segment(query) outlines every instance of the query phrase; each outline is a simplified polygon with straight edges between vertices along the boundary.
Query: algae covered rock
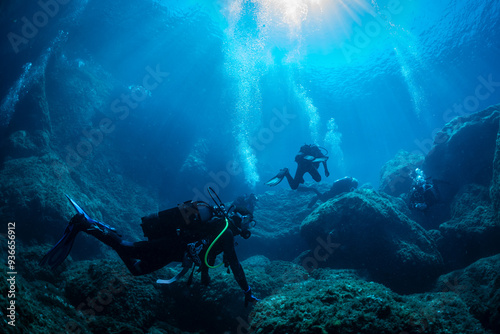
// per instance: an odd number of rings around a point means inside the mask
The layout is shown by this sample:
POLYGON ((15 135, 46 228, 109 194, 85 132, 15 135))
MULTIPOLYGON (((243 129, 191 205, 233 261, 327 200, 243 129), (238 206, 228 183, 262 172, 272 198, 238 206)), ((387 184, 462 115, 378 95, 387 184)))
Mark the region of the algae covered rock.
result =
POLYGON ((467 267, 463 269, 452 272, 442 276, 438 280, 435 290, 446 292, 454 298, 460 298, 467 306, 472 314, 482 323, 485 328, 493 331, 496 333, 500 332, 500 254, 490 257, 481 259, 467 267))
POLYGON ((97 260, 95 261, 82 261, 76 262, 62 274, 66 283, 64 293, 66 298, 79 312, 90 328, 100 328, 104 317, 112 317, 116 323, 113 327, 131 326, 137 328, 148 328, 159 318, 164 318, 164 312, 168 311, 171 304, 168 299, 162 298, 159 284, 154 283, 160 274, 172 276, 168 268, 152 275, 132 276, 120 260, 97 260))
POLYGON ((453 269, 459 268, 470 264, 478 259, 500 253, 500 222, 495 218, 495 214, 489 196, 489 190, 487 187, 475 184, 470 184, 461 188, 451 205, 452 218, 439 226, 442 238, 439 242, 439 248, 447 267, 453 269))
POLYGON ((65 192, 73 192, 77 187, 70 177, 58 178, 51 165, 60 162, 56 156, 47 154, 39 157, 35 156, 10 160, 6 161, 0 171, 0 197, 3 205, 0 205, 0 215, 6 219, 17 222, 16 227, 20 238, 27 240, 40 240, 48 237, 47 235, 56 231, 59 237, 65 222, 69 218, 70 208, 64 196, 65 192), (32 226, 43 226, 45 229, 37 228, 32 226))
MULTIPOLYGON (((244 294, 236 282, 232 273, 228 273, 225 269, 210 270, 211 281, 209 287, 201 284, 199 275, 195 274, 192 285, 187 286, 184 279, 175 285, 161 286, 163 298, 172 300, 175 306, 170 310, 170 314, 176 322, 179 328, 191 331, 203 329, 211 333, 233 332, 238 326, 238 319, 244 319, 248 317, 251 307, 245 307, 244 300, 244 294), (193 323, 193 315, 196 315, 196 321, 193 323)), ((284 261, 270 261, 266 266, 254 265, 256 261, 250 259, 241 263, 245 271, 246 277, 254 295, 258 298, 263 298, 275 294, 288 284, 305 281, 308 277, 307 272, 298 265, 284 261)))
MULTIPOLYGON (((156 284, 158 278, 170 278, 180 271, 181 267, 169 267, 148 275, 135 277, 129 274, 120 260, 76 261, 62 274, 65 282, 64 299, 78 311, 81 319, 92 332, 103 332, 106 328, 133 333, 139 332, 144 329, 174 327, 184 331, 195 332, 204 330, 210 333, 218 333, 234 330, 238 325, 237 318, 247 318, 251 308, 244 305, 244 295, 231 273, 224 268, 210 270, 211 281, 208 287, 201 283, 200 275, 195 272, 191 284, 188 284, 188 274, 172 285, 156 284)), ((308 279, 308 275, 304 268, 290 262, 280 261, 271 261, 261 257, 241 262, 255 297, 264 298, 278 292, 286 285, 303 281, 308 279)))
POLYGON ((500 110, 500 105, 496 105, 479 112, 466 116, 455 118, 444 126, 442 130, 436 135, 433 147, 427 155, 423 167, 427 176, 442 181, 440 191, 444 201, 449 201, 463 185, 474 183, 490 187, 493 173, 493 163, 496 147, 497 135, 499 130, 500 110))
POLYGON ((380 284, 361 280, 353 274, 341 273, 337 276, 333 270, 330 274, 324 273, 320 276, 337 277, 333 280, 313 279, 285 286, 280 292, 263 300, 257 304, 248 321, 241 320, 239 329, 243 332, 266 333, 408 333, 485 333, 478 321, 467 312, 467 306, 458 298, 449 298, 444 294, 432 294, 401 296, 380 284))
POLYGON ((320 206, 303 221, 301 228, 302 235, 309 243, 311 250, 308 257, 303 258, 303 263, 309 261, 308 267, 321 267, 366 269, 376 281, 381 282, 398 291, 418 291, 440 274, 443 264, 442 258, 433 240, 422 227, 406 216, 407 209, 403 201, 368 189, 362 189, 332 199, 320 206))
POLYGON ((241 254, 242 258, 251 255, 261 254, 272 259, 288 260, 292 260, 308 247, 300 236, 300 225, 302 221, 313 210, 307 206, 311 199, 315 194, 312 192, 304 192, 294 191, 287 189, 276 189, 278 190, 269 191, 259 196, 254 213, 254 217, 257 223, 252 230, 252 235, 249 239, 242 242, 242 247, 241 254))
POLYGON ((399 151, 395 157, 386 163, 384 165, 381 170, 380 177, 380 190, 392 196, 398 196, 409 192, 413 181, 411 174, 414 170, 422 165, 424 160, 424 156, 420 154, 415 154, 404 151, 399 151))
MULTIPOLYGON (((5 277, 0 282, 0 302, 3 307, 2 314, 3 318, 0 323, 0 331, 3 333, 34 333, 49 334, 69 331, 76 326, 82 330, 82 333, 90 333, 86 324, 79 318, 75 309, 64 297, 61 291, 56 288, 51 284, 43 281, 29 282, 24 277, 26 270, 18 267, 14 280, 6 280, 12 276, 5 277), (7 317, 11 311, 6 308, 14 300, 14 306, 15 318, 12 319, 7 317)), ((0 269, 4 274, 9 271, 6 266, 4 261, 0 261, 0 269)))

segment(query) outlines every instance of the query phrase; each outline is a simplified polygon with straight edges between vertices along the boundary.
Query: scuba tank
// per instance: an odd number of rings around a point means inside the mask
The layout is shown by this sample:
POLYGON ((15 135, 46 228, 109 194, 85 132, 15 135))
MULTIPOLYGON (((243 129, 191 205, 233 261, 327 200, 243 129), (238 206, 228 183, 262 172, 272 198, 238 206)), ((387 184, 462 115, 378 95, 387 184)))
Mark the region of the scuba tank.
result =
POLYGON ((208 204, 202 201, 186 201, 173 208, 161 211, 141 218, 141 227, 145 237, 149 240, 154 240, 166 237, 172 237, 195 233, 198 230, 215 215, 214 209, 208 204))
MULTIPOLYGON (((141 226, 145 236, 150 240, 158 239, 170 236, 182 238, 187 243, 187 251, 184 257, 183 270, 173 278, 169 280, 157 280, 157 283, 164 284, 169 284, 175 282, 187 272, 189 268, 194 267, 188 280, 188 284, 190 284, 196 266, 200 266, 202 261, 209 268, 216 268, 224 264, 224 261, 217 265, 212 266, 208 262, 209 254, 214 246, 229 227, 233 231, 235 235, 240 235, 246 239, 251 236, 249 229, 253 220, 247 222, 243 216, 237 212, 233 215, 238 215, 242 223, 238 227, 229 216, 223 203, 213 189, 209 186, 208 193, 214 202, 216 206, 211 206, 205 202, 200 201, 196 202, 192 201, 187 201, 173 208, 156 213, 142 218, 142 222, 141 226), (214 217, 219 217, 224 219, 225 226, 222 230, 213 240, 208 246, 203 259, 199 259, 198 255, 207 244, 205 240, 202 240, 204 234, 199 232, 207 231, 211 224, 207 223, 214 217)), ((234 208, 230 207, 229 211, 234 208)))

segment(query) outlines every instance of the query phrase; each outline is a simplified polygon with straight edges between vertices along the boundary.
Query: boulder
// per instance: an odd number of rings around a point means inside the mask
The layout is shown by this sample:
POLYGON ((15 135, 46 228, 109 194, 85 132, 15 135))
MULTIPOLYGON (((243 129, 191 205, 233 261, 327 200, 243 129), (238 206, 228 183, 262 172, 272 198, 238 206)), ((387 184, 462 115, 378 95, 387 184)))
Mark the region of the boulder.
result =
MULTIPOLYGON (((25 279, 25 273, 30 274, 29 270, 37 267, 37 261, 25 263, 24 260, 32 257, 28 256, 24 253, 27 249, 22 246, 22 243, 16 240, 16 273, 13 287, 10 283, 13 281, 6 281, 10 277, 5 276, 0 282, 0 302, 3 306, 2 314, 4 318, 0 327, 2 333, 10 334, 25 333, 35 333, 46 334, 64 332, 69 332, 78 327, 82 333, 90 333, 89 329, 86 323, 80 319, 74 307, 65 299, 62 291, 52 284, 43 280, 33 281, 25 279), (6 309, 13 300, 15 303, 15 318, 12 319, 6 316, 11 312, 6 309), (15 289, 15 296, 9 297, 9 291, 15 289), (14 320, 9 326, 7 322, 14 320)), ((6 266, 6 261, 0 261, 0 269, 4 274, 12 270, 6 266)), ((0 249, 3 254, 7 254, 7 242, 1 242, 0 249)), ((39 268, 37 271, 44 270, 39 268)))
POLYGON ((311 251, 301 259, 305 267, 311 269, 319 267, 367 269, 373 279, 386 285, 395 290, 406 292, 417 291, 422 289, 441 273, 443 261, 433 238, 419 225, 407 217, 408 210, 403 200, 367 189, 361 189, 332 199, 320 206, 303 221, 301 227, 301 234, 309 243, 311 251))
MULTIPOLYGON (((90 328, 98 332, 108 320, 116 328, 128 326, 132 329, 145 329, 165 323, 189 332, 205 331, 209 333, 220 333, 233 330, 238 327, 238 318, 242 319, 247 318, 251 308, 244 306, 244 295, 231 273, 224 268, 210 270, 211 283, 208 287, 201 283, 200 275, 195 272, 191 285, 187 284, 188 274, 172 285, 161 285, 155 283, 158 278, 171 278, 181 270, 181 266, 170 266, 148 275, 133 277, 126 269, 119 259, 116 257, 112 259, 93 261, 83 261, 75 262, 62 274, 65 282, 64 296, 70 305, 82 312, 82 316, 90 328), (193 315, 197 315, 194 322, 193 315)), ((287 284, 301 282, 308 279, 308 275, 304 268, 290 262, 278 261, 270 261, 261 256, 241 262, 255 297, 263 298, 278 292, 287 284)))
MULTIPOLYGON (((295 191, 288 189, 276 189, 259 195, 254 214, 256 225, 252 230, 252 236, 247 240, 241 242, 238 251, 238 255, 242 258, 259 254, 263 255, 274 260, 292 260, 308 247, 300 235, 300 225, 302 221, 313 209, 308 207, 308 204, 315 194, 314 192, 305 192, 295 191)), ((321 188, 321 191, 329 190, 321 188)))
POLYGON ((63 194, 73 194, 78 192, 78 187, 68 173, 61 178, 53 166, 59 166, 60 160, 55 154, 47 154, 39 157, 35 156, 7 160, 0 171, 0 199, 3 203, 0 207, 0 215, 10 221, 16 222, 16 229, 21 240, 47 240, 56 241, 60 236, 72 212, 63 194), (34 230, 33 226, 40 226, 34 230))
POLYGON ((495 105, 484 110, 467 116, 457 117, 445 125, 441 131, 436 135, 433 146, 425 159, 423 169, 427 176, 439 181, 439 188, 443 201, 450 202, 458 190, 464 185, 474 183, 486 186, 490 186, 493 174, 493 167, 500 116, 500 105, 495 105))
MULTIPOLYGON (((120 85, 98 66, 73 67, 61 57, 48 62, 46 71, 35 78, 29 93, 20 98, 12 118, 5 132, 0 135, 0 213, 5 220, 16 222, 17 239, 29 242, 55 243, 61 236, 71 216, 76 213, 64 195, 70 195, 94 218, 105 222, 119 229, 124 235, 140 238, 142 234, 140 226, 140 217, 158 210, 157 199, 150 195, 152 191, 145 185, 139 186, 137 181, 123 176, 124 172, 116 168, 120 153, 116 149, 111 131, 103 131, 102 121, 117 119, 109 107, 112 94, 120 85), (61 77, 66 78, 61 86, 61 77), (129 224, 130 220, 138 223, 129 224)), ((100 252, 100 248, 91 238, 79 237, 75 245, 73 256, 88 258, 100 252)))
POLYGON ((424 161, 424 156, 420 154, 415 154, 400 150, 395 157, 383 165, 380 174, 380 185, 379 190, 388 194, 396 197, 402 194, 407 194, 409 191, 413 182, 411 174, 415 169, 421 167, 424 161))
POLYGON ((472 314, 482 323, 483 327, 496 333, 500 333, 500 254, 490 257, 481 259, 467 267, 444 275, 439 278, 434 291, 446 292, 452 298, 460 298, 467 306, 472 314))
POLYGON ((164 317, 169 303, 162 298, 159 285, 154 284, 159 275, 168 275, 173 271, 166 269, 151 275, 133 277, 119 260, 98 260, 96 261, 84 261, 74 262, 67 271, 62 273, 65 283, 64 294, 69 303, 81 312, 83 318, 90 328, 95 329, 101 327, 100 323, 112 317, 114 325, 110 327, 119 327, 118 322, 135 329, 150 327, 157 319, 164 317))
MULTIPOLYGON (((139 238, 143 235, 140 226, 140 218, 150 212, 154 212, 157 207, 146 189, 131 182, 126 182, 116 174, 103 179, 93 173, 78 173, 74 171, 70 171, 56 154, 50 153, 38 157, 34 156, 7 160, 0 171, 0 215, 9 221, 16 222, 16 230, 19 240, 34 242, 47 242, 53 244, 60 238, 69 220, 76 212, 64 195, 67 194, 80 204, 92 217, 115 227, 128 238, 139 238), (130 225, 129 221, 138 222, 130 225)), ((100 253, 100 248, 93 238, 78 236, 73 254, 77 257, 87 257, 100 253), (89 249, 83 250, 86 245, 89 249)), ((107 162, 93 163, 99 169, 106 168, 107 162)))
POLYGON ((319 270, 314 272, 322 271, 313 279, 287 285, 277 293, 263 300, 257 304, 251 318, 246 321, 240 321, 239 333, 311 333, 406 333, 410 334, 425 333, 467 333, 471 334, 486 333, 479 322, 469 313, 466 304, 459 298, 450 298, 446 293, 423 294, 407 296, 400 296, 381 284, 364 281, 352 273, 334 270, 319 270))
POLYGON ((438 244, 448 270, 452 270, 466 266, 483 257, 487 257, 495 254, 500 253, 500 222, 496 219, 490 198, 490 193, 488 187, 475 184, 470 184, 463 187, 457 194, 451 205, 451 210, 452 218, 439 226, 442 237, 438 244))

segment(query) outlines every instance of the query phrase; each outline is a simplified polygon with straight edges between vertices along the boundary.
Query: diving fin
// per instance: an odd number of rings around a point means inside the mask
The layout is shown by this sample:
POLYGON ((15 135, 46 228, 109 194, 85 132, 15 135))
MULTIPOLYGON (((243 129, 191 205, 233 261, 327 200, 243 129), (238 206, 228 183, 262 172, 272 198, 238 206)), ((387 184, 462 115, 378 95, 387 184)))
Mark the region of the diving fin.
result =
POLYGON ((85 219, 89 226, 92 223, 109 228, 111 230, 116 230, 108 226, 89 217, 81 207, 67 195, 66 196, 78 214, 73 217, 67 226, 62 237, 42 259, 39 264, 42 266, 48 264, 53 270, 64 261, 71 251, 75 239, 78 233, 83 230, 82 227, 81 220, 85 219))
POLYGON ((281 170, 280 171, 276 176, 272 178, 268 181, 265 184, 272 187, 278 185, 283 179, 288 171, 288 170, 289 169, 285 168, 281 170))
POLYGON ((156 283, 161 284, 169 284, 173 283, 183 276, 189 271, 190 267, 186 266, 187 267, 183 267, 182 271, 172 278, 168 280, 164 280, 160 279, 157 280, 156 283))
POLYGON ((49 252, 44 256, 40 262, 40 266, 49 265, 52 269, 53 270, 63 262, 69 254, 72 248, 75 238, 79 231, 75 226, 75 225, 70 223, 66 228, 64 232, 63 236, 49 252))
POLYGON ((95 220, 90 217, 79 205, 66 194, 65 195, 71 203, 75 209, 78 213, 79 214, 83 214, 87 221, 92 224, 93 223, 97 224, 100 227, 106 228, 107 229, 116 232, 116 229, 108 225, 101 222, 95 220))

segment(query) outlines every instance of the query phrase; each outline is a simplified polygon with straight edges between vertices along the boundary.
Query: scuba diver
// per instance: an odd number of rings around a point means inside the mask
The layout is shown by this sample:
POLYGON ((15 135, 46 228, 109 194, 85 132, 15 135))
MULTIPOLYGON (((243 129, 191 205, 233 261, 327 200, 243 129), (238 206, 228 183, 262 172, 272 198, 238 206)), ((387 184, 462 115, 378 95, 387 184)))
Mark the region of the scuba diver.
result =
POLYGON ((298 163, 296 172, 293 178, 289 172, 288 168, 284 168, 273 178, 266 182, 266 185, 273 186, 278 185, 285 176, 292 190, 296 190, 300 184, 304 183, 303 175, 308 172, 316 182, 321 182, 321 177, 318 171, 321 162, 324 165, 325 175, 327 178, 330 174, 327 167, 328 153, 325 149, 313 144, 309 145, 306 144, 301 147, 299 152, 294 159, 298 163), (321 149, 325 150, 324 154, 321 149))
POLYGON ((96 238, 116 251, 132 275, 136 276, 148 274, 161 268, 172 262, 182 262, 182 271, 171 279, 167 280, 158 279, 156 283, 165 284, 171 284, 187 273, 191 267, 193 268, 187 284, 191 284, 195 267, 200 267, 202 284, 207 285, 211 282, 208 273, 208 268, 216 268, 223 264, 232 269, 235 279, 245 295, 245 305, 259 301, 253 295, 242 267, 236 255, 234 237, 240 235, 246 239, 250 236, 250 228, 256 225, 252 215, 246 208, 231 206, 227 211, 215 192, 219 202, 213 207, 204 202, 188 201, 180 204, 176 207, 143 217, 141 226, 147 241, 131 242, 123 240, 121 236, 114 228, 90 218, 73 200, 66 195, 78 213, 70 221, 61 239, 41 260, 40 265, 48 265, 53 269, 62 263, 69 254, 76 236, 80 232, 84 232, 96 238), (216 256, 223 252, 223 262, 214 267, 216 256))
POLYGON ((438 202, 439 194, 437 189, 430 179, 430 177, 426 178, 424 173, 420 168, 416 168, 413 174, 413 182, 409 194, 409 208, 413 210, 417 210, 424 211, 430 207, 438 202))
POLYGON ((309 202, 308 207, 310 208, 319 200, 325 202, 334 197, 343 193, 354 191, 358 186, 358 180, 355 178, 346 176, 346 177, 336 180, 332 185, 329 191, 322 194, 315 188, 306 188, 312 191, 314 191, 317 195, 309 202))

